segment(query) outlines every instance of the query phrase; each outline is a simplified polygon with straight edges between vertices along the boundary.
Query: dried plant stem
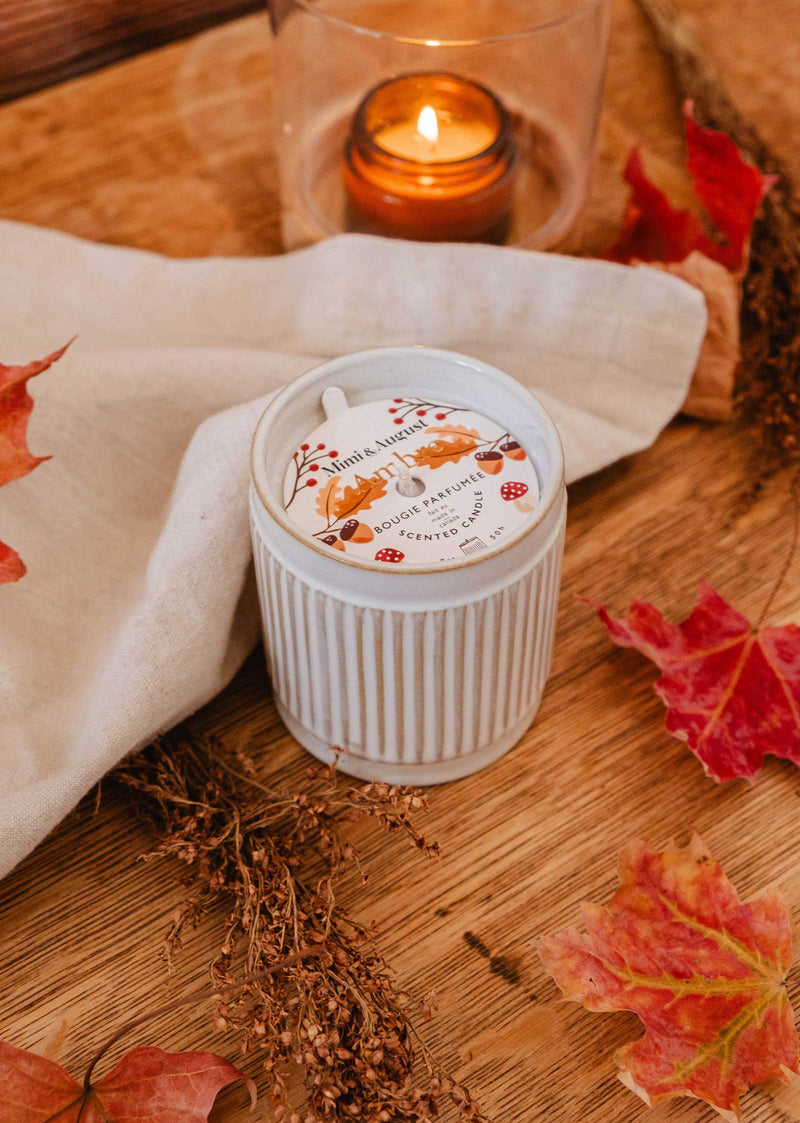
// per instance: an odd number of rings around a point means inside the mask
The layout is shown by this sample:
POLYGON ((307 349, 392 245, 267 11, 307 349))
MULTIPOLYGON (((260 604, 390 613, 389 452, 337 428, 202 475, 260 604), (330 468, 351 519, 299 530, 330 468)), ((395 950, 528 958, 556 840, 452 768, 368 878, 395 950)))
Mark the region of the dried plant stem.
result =
POLYGON ((194 1004, 209 997, 214 997, 223 999, 233 997, 243 986, 264 980, 282 970, 310 956, 325 954, 327 950, 323 945, 307 948, 287 956, 277 963, 252 975, 246 976, 240 983, 214 991, 209 991, 207 986, 201 987, 150 1010, 123 1024, 114 1033, 96 1053, 87 1067, 83 1084, 86 1092, 91 1091, 91 1079, 94 1070, 101 1059, 118 1041, 139 1027, 185 1006, 194 1004))
POLYGON ((671 0, 636 0, 653 27, 660 46, 671 62, 680 99, 693 99, 697 119, 730 135, 748 159, 766 173, 777 176, 777 182, 765 199, 754 226, 749 267, 743 284, 743 348, 745 375, 738 388, 739 405, 762 427, 767 445, 787 453, 800 452, 800 204, 790 168, 765 141, 755 126, 738 110, 671 0))
POLYGON ((758 621, 757 628, 761 628, 768 617, 773 604, 784 583, 795 560, 800 542, 800 473, 796 473, 792 480, 791 488, 792 514, 793 518, 792 529, 788 550, 758 621))
MULTIPOLYGON (((461 1120, 479 1123, 488 1119, 464 1087, 452 1079, 417 1034, 410 1016, 411 1003, 376 948, 372 932, 349 916, 336 894, 348 869, 362 870, 358 853, 343 833, 348 820, 368 818, 410 840, 423 854, 435 855, 438 849, 419 835, 411 815, 425 807, 425 798, 412 789, 342 781, 333 770, 314 765, 293 791, 265 784, 247 757, 231 754, 213 739, 194 740, 185 730, 175 732, 124 764, 116 775, 139 795, 161 838, 156 854, 174 856, 185 863, 187 894, 168 938, 169 952, 177 952, 185 927, 199 924, 213 907, 222 903, 227 912, 217 953, 209 967, 215 988, 234 988, 218 999, 219 1021, 243 1032, 243 1051, 258 1053, 267 1077, 274 1118, 285 1123, 330 1123, 354 1119, 368 1123, 431 1123, 440 1111, 440 1100, 447 1096, 461 1120), (288 955, 297 957, 288 970, 259 974, 288 955), (302 1074, 302 1100, 289 1076, 294 1071, 302 1074), (307 958, 302 954, 322 945, 328 953, 307 958)), ((433 1003, 427 999, 419 1008, 425 1017, 433 1003)))
POLYGON ((695 101, 695 108, 706 124, 727 131, 742 150, 746 158, 758 164, 761 170, 780 175, 788 186, 790 181, 788 168, 771 150, 755 128, 737 109, 714 70, 702 54, 700 47, 684 19, 680 16, 671 0, 637 0, 638 5, 652 24, 660 46, 670 60, 681 100, 688 97, 695 101))

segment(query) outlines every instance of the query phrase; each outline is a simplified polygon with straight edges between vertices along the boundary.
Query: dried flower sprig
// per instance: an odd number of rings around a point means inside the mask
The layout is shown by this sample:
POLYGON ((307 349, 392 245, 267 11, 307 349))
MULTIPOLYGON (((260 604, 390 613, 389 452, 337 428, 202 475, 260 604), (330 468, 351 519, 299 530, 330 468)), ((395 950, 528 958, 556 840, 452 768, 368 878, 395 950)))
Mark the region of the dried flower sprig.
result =
MULTIPOLYGON (((450 1077, 417 1034, 409 1015, 412 1005, 374 944, 374 933, 350 917, 335 895, 344 872, 361 868, 358 852, 343 834, 343 824, 354 819, 374 819, 389 831, 403 833, 424 855, 436 856, 439 847, 426 841, 414 825, 412 813, 426 808, 426 798, 411 788, 343 782, 332 768, 309 767, 302 790, 273 789, 258 778, 252 761, 210 739, 194 740, 185 732, 172 734, 125 762, 115 775, 140 795, 162 838, 155 855, 173 855, 187 864, 187 894, 166 941, 171 954, 178 950, 185 927, 198 924, 214 904, 224 901, 229 912, 220 949, 210 968, 214 988, 233 985, 290 955, 324 943, 326 953, 297 962, 277 975, 247 981, 232 998, 218 1001, 219 1026, 242 1030, 244 1051, 260 1053, 277 1119, 292 1123, 355 1119, 376 1123, 398 1120, 428 1123, 439 1113, 441 1100, 449 1098, 459 1119, 480 1123, 487 1118, 466 1089, 450 1077), (303 1089, 299 1102, 290 1074, 300 1069, 303 1089)), ((420 1007, 424 1015, 434 1003, 428 995, 420 1007)))

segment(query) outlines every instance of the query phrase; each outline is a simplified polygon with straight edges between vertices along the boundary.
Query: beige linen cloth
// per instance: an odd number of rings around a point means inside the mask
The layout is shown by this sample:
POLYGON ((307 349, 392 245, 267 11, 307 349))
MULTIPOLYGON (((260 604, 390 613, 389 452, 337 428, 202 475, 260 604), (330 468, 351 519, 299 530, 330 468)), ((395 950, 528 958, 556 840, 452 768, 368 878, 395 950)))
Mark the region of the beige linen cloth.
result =
POLYGON ((0 362, 21 363, 43 356, 77 334, 78 338, 62 361, 29 385, 36 402, 28 434, 32 451, 54 457, 27 477, 0 489, 0 538, 17 548, 29 570, 19 583, 0 587, 0 875, 19 862, 120 757, 201 706, 227 683, 257 639, 260 621, 250 567, 247 503, 249 441, 270 392, 315 363, 346 351, 416 342, 473 354, 511 373, 538 393, 560 428, 572 481, 649 445, 684 400, 707 320, 699 291, 660 271, 485 246, 419 245, 346 234, 307 250, 268 259, 170 260, 143 252, 94 245, 51 231, 0 222, 0 362))

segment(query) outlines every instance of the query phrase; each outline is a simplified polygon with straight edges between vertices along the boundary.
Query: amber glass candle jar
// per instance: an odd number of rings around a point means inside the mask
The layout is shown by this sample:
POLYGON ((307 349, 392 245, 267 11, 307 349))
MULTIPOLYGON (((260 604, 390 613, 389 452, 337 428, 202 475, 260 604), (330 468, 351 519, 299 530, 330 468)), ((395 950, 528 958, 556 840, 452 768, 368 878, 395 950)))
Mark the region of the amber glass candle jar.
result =
POLYGON ((281 223, 285 248, 293 249, 348 230, 371 230, 413 238, 499 239, 507 226, 506 244, 535 249, 562 247, 588 192, 605 70, 611 0, 285 0, 267 0, 274 34, 276 149, 282 201, 281 223))
POLYGON ((502 241, 506 239, 513 199, 516 152, 510 117, 502 102, 483 85, 449 73, 419 73, 388 80, 370 91, 357 108, 345 147, 343 169, 351 230, 417 240, 502 241))

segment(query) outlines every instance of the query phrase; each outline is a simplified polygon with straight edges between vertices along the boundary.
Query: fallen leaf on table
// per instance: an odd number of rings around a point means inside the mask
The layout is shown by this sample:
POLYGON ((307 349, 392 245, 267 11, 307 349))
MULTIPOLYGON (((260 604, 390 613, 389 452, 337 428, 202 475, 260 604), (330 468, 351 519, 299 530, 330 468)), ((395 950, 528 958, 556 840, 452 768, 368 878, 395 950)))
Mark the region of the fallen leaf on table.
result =
POLYGON ((641 152, 638 146, 630 152, 623 175, 631 190, 623 217, 621 230, 617 240, 606 252, 607 259, 623 263, 640 262, 668 263, 682 260, 690 253, 705 244, 705 234, 697 217, 690 212, 673 208, 664 193, 652 183, 645 172, 641 152))
POLYGON ((733 272, 745 269, 753 223, 762 200, 777 180, 777 176, 764 174, 744 160, 735 142, 724 132, 698 125, 693 118, 693 102, 687 101, 683 106, 688 148, 687 166, 693 180, 694 191, 722 238, 715 237, 698 246, 701 251, 733 272))
POLYGON ((26 571, 26 567, 17 553, 10 547, 0 541, 0 584, 8 583, 16 581, 23 577, 26 571))
POLYGON ((784 984, 791 962, 791 929, 781 897, 772 892, 747 905, 741 903, 736 890, 696 836, 687 848, 659 852, 636 840, 621 853, 619 872, 620 885, 607 907, 583 904, 584 935, 574 928, 538 941, 542 962, 566 996, 594 1012, 631 1011, 645 1024, 645 1035, 616 1054, 621 1080, 649 1105, 673 1097, 696 1097, 709 1103, 730 1123, 739 1120, 739 1097, 751 1086, 776 1078, 787 1083, 798 1070, 798 1042, 793 1013, 784 984))
POLYGON ((682 261, 695 249, 735 274, 744 268, 752 226, 761 201, 776 180, 744 161, 735 143, 724 133, 697 125, 693 120, 691 103, 687 101, 684 111, 688 150, 687 166, 692 178, 695 195, 717 228, 710 237, 699 218, 690 212, 674 209, 665 196, 647 177, 638 148, 631 152, 624 175, 632 190, 625 213, 621 235, 605 255, 612 260, 668 263, 682 261))
POLYGON ((705 294, 708 319, 706 332, 688 394, 682 409, 693 416, 709 420, 725 420, 732 416, 735 375, 741 361, 740 332, 741 281, 738 275, 731 274, 721 264, 694 250, 681 262, 658 266, 697 287, 705 294))
MULTIPOLYGON (((27 427, 34 403, 27 389, 27 382, 33 377, 45 371, 63 355, 70 343, 41 360, 22 366, 7 366, 0 363, 0 487, 26 475, 49 456, 33 456, 27 445, 27 427)), ((19 580, 26 572, 25 566, 14 550, 0 541, 0 584, 19 580)))
POLYGON ((761 201, 774 182, 774 177, 766 176, 744 161, 735 143, 724 133, 695 124, 690 101, 684 106, 689 168, 696 198, 716 227, 710 235, 699 218, 690 212, 673 208, 664 194, 647 177, 638 148, 631 152, 624 174, 631 189, 619 237, 605 256, 620 263, 645 262, 661 267, 694 285, 705 294, 710 323, 684 409, 695 416, 718 420, 730 417, 735 375, 741 359, 739 343, 740 284, 746 267, 752 226, 761 201))
POLYGON ((800 629, 792 623, 781 627, 756 628, 707 584, 701 581, 699 604, 681 625, 667 622, 650 602, 633 602, 626 619, 612 620, 604 606, 587 598, 581 598, 596 608, 613 641, 620 646, 636 648, 664 672, 653 688, 667 706, 666 730, 687 743, 710 777, 719 782, 737 778, 754 781, 768 753, 800 764, 800 629))
POLYGON ((255 1090, 251 1081, 225 1060, 209 1052, 169 1053, 154 1047, 138 1047, 125 1054, 114 1068, 87 1090, 56 1063, 30 1052, 0 1041, 0 1123, 46 1123, 52 1119, 62 1123, 142 1123, 206 1123, 219 1091, 235 1081, 244 1080, 250 1089, 251 1101, 255 1104, 255 1090))
POLYGON ((33 377, 45 371, 64 354, 69 343, 40 361, 35 361, 23 366, 6 366, 0 363, 0 487, 27 474, 49 457, 32 455, 27 445, 27 426, 34 404, 27 390, 27 382, 33 377))

